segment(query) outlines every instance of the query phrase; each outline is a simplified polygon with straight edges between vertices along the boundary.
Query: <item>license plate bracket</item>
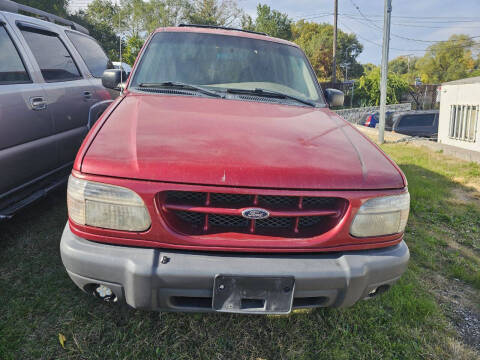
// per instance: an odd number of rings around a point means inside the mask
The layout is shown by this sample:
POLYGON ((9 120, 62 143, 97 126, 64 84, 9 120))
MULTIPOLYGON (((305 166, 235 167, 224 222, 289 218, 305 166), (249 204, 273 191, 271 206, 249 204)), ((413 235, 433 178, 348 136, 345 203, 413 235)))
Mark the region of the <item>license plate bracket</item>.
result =
POLYGON ((220 274, 215 277, 213 293, 213 308, 217 311, 224 312, 261 314, 267 313, 276 314, 285 314, 290 312, 292 308, 295 280, 293 276, 280 276, 276 277, 233 275, 226 275, 220 274))

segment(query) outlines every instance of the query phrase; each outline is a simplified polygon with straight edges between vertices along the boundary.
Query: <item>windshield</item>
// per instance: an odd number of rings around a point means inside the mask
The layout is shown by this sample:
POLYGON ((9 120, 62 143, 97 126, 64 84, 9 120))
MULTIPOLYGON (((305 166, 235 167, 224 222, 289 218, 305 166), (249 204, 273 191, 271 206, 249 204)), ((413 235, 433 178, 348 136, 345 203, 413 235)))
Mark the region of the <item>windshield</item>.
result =
POLYGON ((229 89, 253 90, 260 89, 278 92, 323 104, 313 73, 302 51, 295 47, 274 42, 241 37, 212 34, 180 32, 164 32, 155 34, 139 64, 131 85, 135 87, 145 83, 177 82, 205 87, 214 90, 223 91, 229 89))

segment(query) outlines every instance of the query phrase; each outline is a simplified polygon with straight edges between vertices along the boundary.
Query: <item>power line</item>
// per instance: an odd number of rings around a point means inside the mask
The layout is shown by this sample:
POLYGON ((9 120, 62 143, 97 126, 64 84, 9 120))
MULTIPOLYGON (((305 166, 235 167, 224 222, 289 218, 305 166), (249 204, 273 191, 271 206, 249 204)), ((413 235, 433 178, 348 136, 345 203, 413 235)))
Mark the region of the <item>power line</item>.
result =
POLYGON ((339 21, 342 26, 343 27, 347 29, 351 32, 355 34, 358 37, 364 40, 377 46, 382 47, 382 45, 371 40, 358 34, 348 26, 344 23, 340 21, 339 21))
MULTIPOLYGON (((392 18, 415 19, 415 20, 426 21, 438 19, 442 21, 451 21, 455 22, 470 21, 480 21, 480 17, 469 17, 453 16, 449 17, 441 16, 440 17, 436 16, 414 16, 408 15, 404 16, 400 15, 392 15, 392 18), (463 19, 461 20, 456 20, 458 19, 463 19)), ((367 16, 375 18, 381 18, 384 16, 382 15, 378 15, 370 14, 367 16)), ((346 13, 344 14, 341 15, 354 15, 356 14, 346 13)))
MULTIPOLYGON (((370 19, 366 17, 360 9, 359 6, 356 5, 353 0, 350 0, 351 4, 355 7, 357 11, 361 16, 362 17, 369 22, 371 21, 370 19)), ((382 30, 383 32, 383 28, 375 24, 373 25, 378 29, 382 30)))
MULTIPOLYGON (((462 39, 442 40, 429 40, 417 39, 399 35, 395 34, 391 34, 392 37, 395 37, 403 40, 412 41, 423 43, 428 43, 432 44, 445 42, 450 41, 457 41, 472 40, 480 37, 480 36, 476 35, 477 36, 470 36, 470 37, 466 39, 462 39)), ((369 27, 372 28, 374 27, 368 25, 370 24, 363 21, 355 19, 351 19, 350 17, 346 17, 356 22, 369 27)), ((375 30, 380 29, 382 29, 376 25, 375 30)))
MULTIPOLYGON (((391 34, 391 36, 405 40, 433 44, 452 41, 456 41, 473 40, 480 37, 480 36, 472 36, 466 39, 438 40, 430 40, 416 39, 394 34, 391 34)), ((357 36, 365 41, 372 43, 377 46, 381 47, 381 44, 376 43, 370 39, 367 38, 360 35, 342 22, 342 26, 350 30, 351 32, 356 34, 357 36)), ((301 20, 310 20, 322 17, 326 17, 334 14, 332 13, 321 15, 313 15, 310 17, 308 17, 301 20)), ((406 50, 402 49, 390 48, 394 50, 405 51, 411 51, 424 52, 428 49, 418 49, 406 50)), ((368 26, 365 22, 354 18, 351 16, 345 16, 347 14, 342 14, 346 17, 359 23, 368 26)), ((382 27, 376 26, 375 30, 382 30, 382 27)), ((407 26, 409 24, 396 24, 401 25, 407 26)), ((468 47, 471 45, 463 45, 463 47, 468 47)), ((371 26, 368 27, 372 28, 371 26)))
MULTIPOLYGON (((449 27, 441 26, 432 26, 420 25, 409 23, 392 23, 392 25, 406 27, 420 28, 437 29, 449 29, 449 27)), ((473 28, 480 27, 480 22, 479 22, 475 25, 456 25, 456 28, 473 28)))
MULTIPOLYGON (((357 33, 343 22, 339 21, 339 22, 342 26, 343 27, 347 29, 352 33, 353 33, 359 38, 367 42, 379 47, 382 47, 382 45, 372 40, 362 36, 357 33)), ((425 52, 429 50, 429 46, 428 48, 420 49, 402 49, 394 47, 390 47, 391 50, 394 50, 404 52, 425 52)), ((451 49, 460 48, 467 48, 472 46, 469 44, 458 44, 456 45, 451 45, 450 47, 451 49)))
MULTIPOLYGON (((480 22, 480 17, 467 17, 457 16, 451 17, 439 16, 426 16, 396 15, 392 15, 392 18, 405 19, 418 21, 435 22, 444 22, 442 21, 451 22, 480 22), (438 21, 434 19, 439 19, 438 21)), ((312 13, 299 15, 292 17, 294 18, 301 18, 317 16, 329 15, 333 15, 333 13, 325 12, 320 12, 316 13, 312 13)), ((383 15, 370 14, 366 14, 362 12, 364 17, 368 16, 370 18, 380 18, 376 20, 380 22, 383 18, 383 15)), ((339 15, 358 16, 357 14, 349 13, 339 13, 339 15)))
MULTIPOLYGON (((352 0, 349 0, 356 9, 361 16, 368 22, 365 23, 360 20, 354 19, 352 18, 354 17, 349 17, 353 20, 371 27, 373 27, 369 25, 372 24, 375 28, 383 31, 383 28, 375 24, 372 20, 365 16, 358 5, 352 0)), ((405 40, 410 41, 412 41, 424 43, 431 43, 431 44, 443 42, 448 41, 448 40, 437 40, 439 41, 429 40, 417 39, 404 36, 395 34, 391 34, 392 37, 394 37, 405 40)), ((476 38, 480 37, 480 36, 473 36, 468 39, 472 40, 476 38)), ((463 41, 463 39, 452 39, 454 40, 449 40, 451 41, 463 41)))
MULTIPOLYGON (((398 23, 400 22, 406 24, 410 24, 414 25, 421 24, 431 24, 429 23, 438 24, 443 24, 441 23, 463 25, 468 26, 469 23, 480 24, 480 20, 462 20, 440 21, 425 21, 413 19, 398 19, 398 23)), ((377 23, 381 23, 383 21, 380 19, 371 18, 364 16, 360 16, 356 14, 345 13, 341 13, 340 15, 352 18, 359 19, 367 20, 371 22, 377 23)), ((310 17, 314 17, 313 13, 310 17)))
MULTIPOLYGON (((402 21, 404 22, 392 22, 392 25, 407 27, 423 28, 442 29, 448 29, 448 27, 444 26, 420 25, 417 21, 416 23, 408 22, 402 21)), ((313 20, 321 18, 328 17, 333 15, 333 13, 329 13, 327 14, 313 14, 309 16, 299 17, 297 21, 304 20, 313 20)), ((472 25, 466 24, 457 24, 456 27, 471 28, 480 27, 480 20, 478 21, 471 21, 472 25)), ((362 18, 358 16, 345 13, 340 13, 338 14, 344 16, 353 20, 357 20, 362 21, 362 18)), ((375 20, 371 19, 370 22, 377 22, 381 20, 375 20)), ((434 24, 438 24, 435 21, 434 24)), ((456 23, 454 22, 448 22, 451 23, 456 23)))

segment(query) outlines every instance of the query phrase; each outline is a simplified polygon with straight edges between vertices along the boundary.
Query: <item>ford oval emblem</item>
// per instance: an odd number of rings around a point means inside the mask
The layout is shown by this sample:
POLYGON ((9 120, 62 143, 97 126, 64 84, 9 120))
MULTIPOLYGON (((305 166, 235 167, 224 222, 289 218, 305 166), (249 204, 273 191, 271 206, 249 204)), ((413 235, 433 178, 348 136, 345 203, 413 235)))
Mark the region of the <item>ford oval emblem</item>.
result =
POLYGON ((242 211, 242 216, 245 218, 255 220, 265 219, 269 217, 271 215, 270 214, 267 210, 259 208, 249 208, 242 211))

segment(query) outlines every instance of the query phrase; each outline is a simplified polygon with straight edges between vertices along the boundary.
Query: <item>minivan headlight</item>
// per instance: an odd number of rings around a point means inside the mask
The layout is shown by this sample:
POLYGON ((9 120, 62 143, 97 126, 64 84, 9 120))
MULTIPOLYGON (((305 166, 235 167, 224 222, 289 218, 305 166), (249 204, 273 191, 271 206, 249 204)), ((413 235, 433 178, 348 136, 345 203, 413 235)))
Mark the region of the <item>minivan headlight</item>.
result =
POLYGON ((71 176, 69 178, 67 192, 67 204, 70 219, 78 224, 102 228, 127 231, 145 231, 151 226, 151 220, 148 211, 141 197, 133 191, 122 187, 84 180, 71 176))
POLYGON ((410 200, 410 196, 407 191, 406 193, 399 195, 380 197, 374 198, 367 201, 360 207, 352 223, 350 231, 351 235, 358 237, 370 237, 397 234, 403 232, 406 226, 409 214, 410 200))

